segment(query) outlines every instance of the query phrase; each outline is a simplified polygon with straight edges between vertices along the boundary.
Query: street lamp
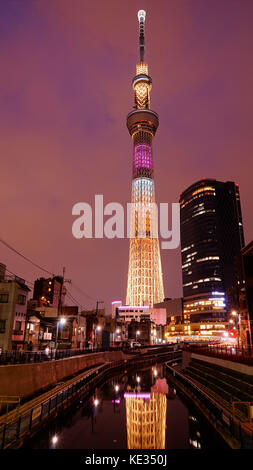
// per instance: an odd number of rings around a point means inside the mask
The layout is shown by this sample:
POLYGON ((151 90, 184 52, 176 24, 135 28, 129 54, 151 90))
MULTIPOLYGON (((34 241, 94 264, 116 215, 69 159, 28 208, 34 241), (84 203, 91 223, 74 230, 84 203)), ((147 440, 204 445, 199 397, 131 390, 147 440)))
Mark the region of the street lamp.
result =
POLYGON ((63 326, 66 322, 66 318, 62 317, 63 318, 59 318, 61 319, 57 321, 56 339, 55 344, 56 342, 55 346, 57 350, 58 339, 58 336, 59 324, 63 326))
POLYGON ((239 349, 240 343, 240 314, 234 310, 231 312, 231 316, 232 315, 235 317, 237 329, 237 341, 238 347, 239 349))
POLYGON ((119 335, 121 331, 118 327, 113 333, 113 344, 115 347, 115 340, 116 340, 115 336, 116 334, 119 335))
POLYGON ((136 340, 137 342, 137 338, 140 334, 140 331, 138 329, 136 332, 136 340))
POLYGON ((95 350, 97 347, 97 332, 100 332, 102 328, 100 325, 98 325, 95 330, 95 350))

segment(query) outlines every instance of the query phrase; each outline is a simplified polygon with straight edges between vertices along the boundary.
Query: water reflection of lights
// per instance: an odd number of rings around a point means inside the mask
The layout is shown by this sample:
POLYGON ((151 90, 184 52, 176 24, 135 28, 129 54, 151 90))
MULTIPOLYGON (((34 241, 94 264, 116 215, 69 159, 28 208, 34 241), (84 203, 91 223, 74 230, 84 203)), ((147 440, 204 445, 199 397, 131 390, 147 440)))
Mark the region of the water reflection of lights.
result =
POLYGON ((146 399, 150 399, 150 393, 126 393, 128 392, 124 393, 124 398, 135 398, 146 399))
POLYGON ((189 415, 189 419, 195 422, 198 420, 193 416, 189 415))
POLYGON ((201 449, 199 448, 201 448, 201 444, 196 440, 189 439, 189 441, 190 445, 191 445, 195 448, 201 449))
POLYGON ((58 441, 58 436, 56 435, 55 434, 52 438, 52 444, 55 445, 58 441))
POLYGON ((126 400, 126 413, 128 449, 165 449, 166 425, 166 421, 167 399, 166 394, 151 391, 153 393, 125 393, 124 397, 126 400))

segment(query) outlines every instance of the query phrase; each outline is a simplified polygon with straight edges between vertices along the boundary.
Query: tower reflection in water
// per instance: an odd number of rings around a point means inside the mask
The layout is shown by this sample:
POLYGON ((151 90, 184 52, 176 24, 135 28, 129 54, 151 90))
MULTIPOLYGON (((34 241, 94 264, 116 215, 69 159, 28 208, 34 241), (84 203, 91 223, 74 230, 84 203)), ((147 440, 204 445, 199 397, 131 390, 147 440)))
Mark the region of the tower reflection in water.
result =
POLYGON ((126 409, 127 441, 128 449, 165 449, 166 433, 166 424, 167 402, 168 385, 167 384, 166 379, 157 378, 155 383, 151 388, 150 392, 145 392, 141 391, 140 382, 135 390, 131 390, 124 394, 126 409))

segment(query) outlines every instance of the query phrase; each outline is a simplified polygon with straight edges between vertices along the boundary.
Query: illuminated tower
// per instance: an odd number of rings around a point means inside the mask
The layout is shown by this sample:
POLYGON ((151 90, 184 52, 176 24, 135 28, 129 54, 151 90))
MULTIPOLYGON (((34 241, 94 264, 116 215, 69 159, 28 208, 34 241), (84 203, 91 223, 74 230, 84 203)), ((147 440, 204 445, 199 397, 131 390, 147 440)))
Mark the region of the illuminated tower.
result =
POLYGON ((164 295, 161 262, 157 226, 157 214, 155 202, 155 195, 153 173, 152 141, 159 124, 158 114, 150 109, 150 93, 152 86, 152 80, 148 73, 148 66, 144 59, 145 46, 144 31, 146 13, 142 10, 138 11, 139 30, 139 40, 140 60, 136 66, 136 75, 132 82, 135 100, 134 110, 127 115, 127 126, 133 141, 133 169, 132 192, 130 223, 130 244, 127 295, 126 301, 127 305, 134 305, 138 306, 147 305, 153 306, 157 302, 163 301, 164 295))
POLYGON ((128 449, 165 449, 166 426, 167 399, 165 394, 159 393, 141 393, 137 394, 125 393, 126 407, 126 413, 127 435, 128 449))

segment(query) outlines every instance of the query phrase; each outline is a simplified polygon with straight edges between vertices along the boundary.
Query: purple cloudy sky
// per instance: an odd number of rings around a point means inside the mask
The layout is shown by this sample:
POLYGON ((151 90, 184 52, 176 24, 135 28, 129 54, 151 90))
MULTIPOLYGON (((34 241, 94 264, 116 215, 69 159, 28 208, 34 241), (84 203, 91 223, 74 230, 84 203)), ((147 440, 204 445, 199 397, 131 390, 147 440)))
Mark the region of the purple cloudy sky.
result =
MULTIPOLYGON (((131 84, 138 55, 137 11, 141 8, 147 9, 146 32, 146 57, 153 80, 152 107, 160 115, 160 125, 154 145, 156 193, 158 202, 177 202, 181 191, 194 182, 204 177, 236 181, 240 186, 246 243, 253 239, 252 157, 253 153, 252 124, 253 96, 252 92, 253 72, 253 0, 96 0, 5 0, 0 3, 0 39, 1 61, 0 86, 1 99, 0 114, 1 185, 1 236, 17 249, 49 270, 57 273, 66 265, 66 276, 90 296, 86 297, 72 287, 70 292, 85 308, 94 307, 95 299, 104 300, 109 308, 110 300, 125 299, 128 262, 128 240, 77 240, 72 237, 72 206, 80 201, 93 203, 95 194, 103 194, 105 203, 115 201, 125 204, 130 201, 132 145, 125 123, 126 115, 133 107, 131 84)), ((161 252, 166 296, 175 297, 182 293, 180 249, 179 250, 161 252)), ((0 244, 0 259, 10 270, 30 281, 44 274, 0 244)))

